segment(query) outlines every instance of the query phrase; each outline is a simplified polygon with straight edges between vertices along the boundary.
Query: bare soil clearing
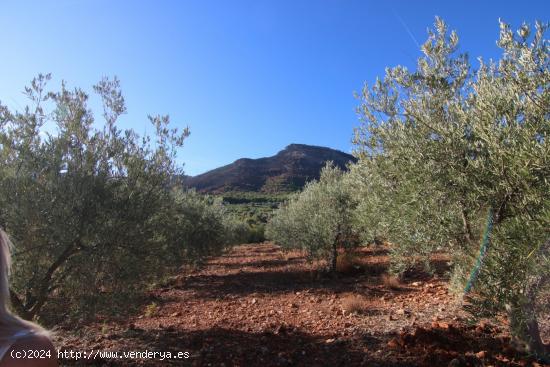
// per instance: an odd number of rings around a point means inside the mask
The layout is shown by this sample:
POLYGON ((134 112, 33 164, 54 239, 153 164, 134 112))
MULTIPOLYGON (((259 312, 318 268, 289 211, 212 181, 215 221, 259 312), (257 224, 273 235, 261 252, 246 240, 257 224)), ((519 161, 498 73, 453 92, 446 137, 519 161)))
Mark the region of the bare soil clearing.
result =
POLYGON ((449 294, 444 274, 446 260, 443 256, 435 258, 439 272, 433 278, 417 274, 397 285, 383 279, 389 258, 383 248, 365 248, 358 251, 355 271, 331 278, 317 271, 321 264, 311 263, 299 252, 284 253, 274 244, 239 245, 223 256, 211 259, 204 268, 175 277, 163 288, 150 292, 151 305, 125 323, 116 323, 89 325, 76 334, 68 335, 61 329, 56 344, 62 349, 71 350, 166 351, 191 353, 188 360, 103 360, 70 362, 74 364, 101 365, 269 366, 541 366, 511 347, 504 326, 487 323, 469 324, 454 297, 449 294))

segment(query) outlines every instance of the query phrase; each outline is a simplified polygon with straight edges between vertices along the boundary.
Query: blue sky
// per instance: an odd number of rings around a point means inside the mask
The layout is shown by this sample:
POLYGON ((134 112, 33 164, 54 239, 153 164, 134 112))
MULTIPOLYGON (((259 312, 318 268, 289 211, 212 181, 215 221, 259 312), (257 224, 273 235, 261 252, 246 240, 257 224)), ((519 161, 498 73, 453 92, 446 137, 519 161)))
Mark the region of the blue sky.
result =
POLYGON ((385 67, 400 64, 412 66, 420 53, 416 43, 423 43, 436 14, 443 17, 452 29, 457 29, 462 50, 467 51, 473 61, 478 56, 497 57, 498 17, 517 27, 522 21, 549 20, 550 1, 370 1, 334 0, 164 1, 60 0, 12 1, 0 0, 0 13, 2 56, 0 60, 0 102, 17 109, 25 103, 21 91, 36 74, 49 72, 53 74, 53 88, 63 79, 71 86, 78 86, 88 90, 103 76, 119 76, 129 111, 121 120, 121 128, 131 127, 140 133, 147 131, 147 114, 170 114, 175 126, 190 126, 191 135, 178 156, 187 174, 194 175, 244 157, 253 158, 272 155, 290 143, 301 143, 326 146, 350 152, 353 127, 358 125, 355 109, 358 103, 352 94, 382 75, 385 67))

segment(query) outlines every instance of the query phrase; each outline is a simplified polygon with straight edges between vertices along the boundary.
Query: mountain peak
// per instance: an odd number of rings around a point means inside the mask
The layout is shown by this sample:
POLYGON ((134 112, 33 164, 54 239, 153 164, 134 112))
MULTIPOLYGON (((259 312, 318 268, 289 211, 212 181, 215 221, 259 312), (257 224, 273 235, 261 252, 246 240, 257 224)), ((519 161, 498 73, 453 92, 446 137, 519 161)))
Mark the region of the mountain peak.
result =
POLYGON ((331 148, 320 146, 311 145, 295 143, 291 143, 284 148, 283 151, 290 150, 313 150, 317 149, 324 150, 329 150, 338 151, 331 148))
POLYGON ((299 190, 309 181, 319 178, 321 169, 329 161, 333 161, 336 166, 345 169, 347 164, 356 160, 349 154, 340 151, 325 147, 294 143, 288 145, 274 156, 256 159, 242 158, 230 164, 193 177, 187 177, 184 185, 202 192, 217 193, 236 191, 275 192, 285 192, 299 190))

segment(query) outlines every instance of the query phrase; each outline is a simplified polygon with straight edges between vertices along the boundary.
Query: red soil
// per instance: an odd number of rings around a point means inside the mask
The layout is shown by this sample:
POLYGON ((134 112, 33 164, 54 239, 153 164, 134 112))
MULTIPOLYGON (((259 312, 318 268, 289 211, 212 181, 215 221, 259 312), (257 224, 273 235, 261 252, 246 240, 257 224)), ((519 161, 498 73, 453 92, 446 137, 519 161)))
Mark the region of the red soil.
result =
MULTIPOLYGON (((77 335, 73 333, 56 339, 59 348, 68 350, 169 351, 190 352, 190 358, 183 360, 97 360, 62 363, 67 364, 101 365, 266 366, 538 366, 535 362, 511 347, 504 326, 487 323, 469 324, 456 299, 448 292, 446 280, 440 276, 408 279, 397 285, 383 278, 388 259, 384 249, 369 248, 359 251, 352 274, 329 277, 318 271, 320 264, 310 263, 298 252, 284 253, 274 244, 239 245, 223 256, 213 259, 202 269, 174 277, 165 287, 151 292, 151 303, 143 312, 124 323, 89 325, 77 335)), ((435 259, 443 271, 447 260, 442 256, 435 259)))

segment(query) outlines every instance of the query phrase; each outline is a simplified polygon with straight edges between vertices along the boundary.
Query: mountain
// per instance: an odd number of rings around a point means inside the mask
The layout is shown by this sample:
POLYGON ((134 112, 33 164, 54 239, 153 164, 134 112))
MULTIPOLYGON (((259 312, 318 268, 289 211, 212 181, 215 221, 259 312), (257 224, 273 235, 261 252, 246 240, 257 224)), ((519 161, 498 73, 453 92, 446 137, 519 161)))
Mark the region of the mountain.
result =
POLYGON ((319 178, 320 172, 327 161, 333 161, 336 166, 345 170, 347 163, 357 161, 352 155, 336 150, 325 147, 313 146, 301 144, 291 144, 274 156, 256 159, 242 158, 232 163, 193 177, 184 177, 184 185, 191 188, 196 188, 199 192, 218 193, 240 191, 264 192, 269 193, 293 191, 300 189, 309 181, 319 178))

